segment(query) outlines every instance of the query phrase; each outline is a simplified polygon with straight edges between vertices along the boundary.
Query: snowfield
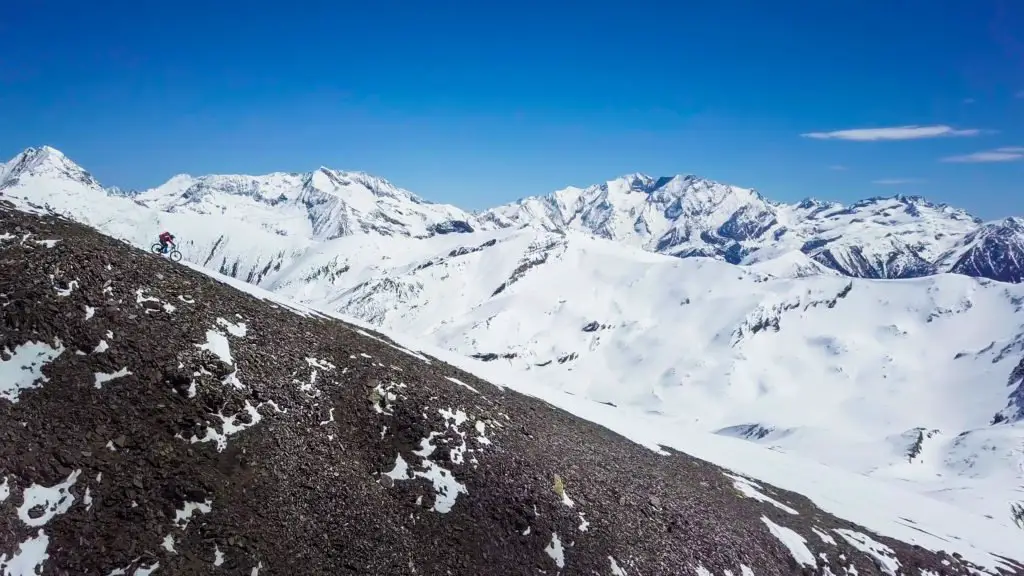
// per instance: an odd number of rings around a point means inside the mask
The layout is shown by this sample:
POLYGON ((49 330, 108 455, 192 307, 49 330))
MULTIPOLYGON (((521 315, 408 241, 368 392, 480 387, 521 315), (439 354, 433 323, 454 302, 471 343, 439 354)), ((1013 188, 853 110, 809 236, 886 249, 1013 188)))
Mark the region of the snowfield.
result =
POLYGON ((960 210, 914 198, 869 199, 849 207, 809 200, 797 205, 774 205, 755 192, 688 177, 655 180, 638 174, 588 189, 574 188, 474 215, 454 207, 426 202, 373 176, 322 169, 310 173, 242 176, 177 177, 159 188, 132 194, 104 188, 58 151, 43 148, 20 156, 0 168, 0 192, 21 206, 44 206, 147 250, 163 228, 176 233, 186 264, 269 298, 355 320, 428 346, 437 357, 565 408, 651 446, 667 445, 804 494, 826 509, 877 530, 926 536, 896 518, 911 518, 939 541, 957 533, 969 543, 970 526, 1011 550, 1024 546, 1012 506, 1024 500, 1024 384, 1011 376, 1024 355, 1024 285, 997 281, 1015 275, 1024 233, 1016 219, 982 225, 960 210))

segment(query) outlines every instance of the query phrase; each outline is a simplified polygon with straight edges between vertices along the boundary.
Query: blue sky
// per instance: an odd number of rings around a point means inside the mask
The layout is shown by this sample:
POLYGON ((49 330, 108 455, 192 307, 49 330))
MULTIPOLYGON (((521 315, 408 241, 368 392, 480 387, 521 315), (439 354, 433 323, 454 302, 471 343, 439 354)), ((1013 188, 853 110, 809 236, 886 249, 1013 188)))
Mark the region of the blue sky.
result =
POLYGON ((636 171, 659 175, 690 173, 757 189, 775 200, 794 201, 807 196, 846 201, 874 195, 917 194, 962 206, 985 218, 1024 213, 1024 6, 1019 0, 794 0, 772 3, 757 0, 588 2, 316 1, 291 2, 85 2, 34 0, 9 3, 0 14, 0 156, 8 158, 29 145, 57 146, 106 184, 140 188, 155 186, 176 173, 256 173, 311 170, 321 165, 372 172, 430 199, 479 208, 572 185, 586 185, 636 171), (917 130, 880 130, 917 125, 917 130))

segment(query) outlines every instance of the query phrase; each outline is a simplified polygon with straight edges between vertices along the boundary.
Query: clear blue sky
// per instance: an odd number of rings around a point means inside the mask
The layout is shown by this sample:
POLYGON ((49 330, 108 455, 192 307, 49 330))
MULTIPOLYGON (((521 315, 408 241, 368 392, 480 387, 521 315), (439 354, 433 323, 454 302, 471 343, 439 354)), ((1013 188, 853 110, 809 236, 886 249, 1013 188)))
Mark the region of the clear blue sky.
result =
POLYGON ((571 185, 586 185, 638 170, 657 175, 692 173, 757 189, 776 200, 794 201, 806 196, 847 201, 868 196, 913 193, 960 205, 985 218, 1024 213, 1024 3, 1019 0, 854 0, 574 1, 249 1, 99 2, 24 0, 6 3, 0 13, 0 156, 8 158, 29 145, 57 146, 106 184, 140 188, 155 186, 176 173, 304 171, 323 165, 375 173, 430 199, 478 208, 571 185), (949 129, 856 132, 911 125, 949 129))

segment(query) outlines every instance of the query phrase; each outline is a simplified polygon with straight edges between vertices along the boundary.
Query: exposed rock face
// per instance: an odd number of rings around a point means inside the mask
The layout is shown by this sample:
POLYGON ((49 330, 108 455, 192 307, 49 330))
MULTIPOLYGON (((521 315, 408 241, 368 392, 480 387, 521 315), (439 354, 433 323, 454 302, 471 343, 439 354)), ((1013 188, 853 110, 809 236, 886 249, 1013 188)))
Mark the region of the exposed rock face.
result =
POLYGON ((968 574, 966 562, 876 535, 822 512, 801 496, 729 475, 715 466, 679 453, 659 454, 540 401, 501 389, 433 359, 328 317, 305 313, 236 290, 211 278, 62 219, 24 214, 3 203, 0 210, 0 564, 4 574, 323 574, 399 575, 554 574, 758 574, 875 574, 897 561, 903 574, 968 574), (807 555, 795 553, 781 542, 788 529, 803 536, 807 555), (881 544, 874 560, 850 543, 868 539, 881 544))

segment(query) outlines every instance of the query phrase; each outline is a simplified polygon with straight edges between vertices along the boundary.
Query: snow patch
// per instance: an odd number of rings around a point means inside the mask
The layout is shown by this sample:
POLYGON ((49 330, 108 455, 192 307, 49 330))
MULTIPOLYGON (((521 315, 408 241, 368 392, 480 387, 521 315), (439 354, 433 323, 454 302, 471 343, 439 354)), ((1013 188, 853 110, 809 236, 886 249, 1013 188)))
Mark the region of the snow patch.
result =
MULTIPOLYGON (((78 288, 79 284, 78 280, 73 280, 68 283, 68 287, 65 289, 54 287, 59 297, 66 297, 70 296, 74 289, 78 288)), ((53 277, 51 274, 51 280, 53 277)))
POLYGON ((247 328, 244 322, 233 323, 223 318, 218 317, 216 320, 217 324, 225 328, 228 332, 230 334, 237 337, 245 337, 247 333, 247 328))
MULTIPOLYGON (((437 449, 431 442, 441 434, 432 431, 428 437, 421 439, 419 450, 413 452, 421 458, 420 466, 425 470, 412 470, 399 453, 396 457, 396 462, 394 468, 385 474, 395 480, 410 480, 418 477, 427 479, 432 483, 435 494, 435 501, 431 510, 443 514, 449 512, 455 504, 459 494, 468 494, 468 488, 456 479, 451 471, 430 460, 430 455, 437 449)), ((462 461, 462 453, 465 449, 464 441, 460 447, 452 447, 450 451, 450 458, 452 462, 458 463, 462 461)), ((465 421, 465 415, 461 410, 455 413, 442 409, 441 413, 460 423, 465 421)), ((462 436, 456 425, 453 429, 462 436)))
POLYGON ((813 568, 817 566, 817 562, 813 554, 807 546, 804 538, 796 532, 788 528, 776 524, 765 516, 761 516, 761 520, 768 526, 770 532, 789 550, 794 559, 801 564, 809 566, 813 568))
POLYGON ((111 381, 115 379, 127 376, 133 373, 125 367, 113 373, 94 373, 95 383, 95 388, 100 389, 104 383, 111 381))
POLYGON ((485 436, 486 430, 486 423, 481 420, 477 420, 474 427, 478 434, 475 439, 479 443, 487 445, 491 445, 491 441, 485 436))
POLYGON ((75 497, 70 491, 80 474, 82 470, 75 470, 63 481, 51 487, 42 486, 34 483, 23 491, 23 503, 18 509, 18 515, 21 521, 31 527, 43 526, 57 515, 67 512, 75 501, 75 497))
POLYGON ((249 422, 242 422, 236 423, 241 413, 226 416, 219 412, 210 415, 220 419, 220 433, 214 425, 206 428, 204 436, 200 438, 194 435, 190 438, 190 443, 214 442, 219 453, 227 447, 228 437, 254 426, 262 420, 262 416, 258 410, 268 404, 278 412, 282 411, 271 401, 267 401, 255 406, 246 398, 243 411, 248 414, 249 422))
POLYGON ((830 535, 823 531, 822 531, 815 527, 812 527, 812 531, 825 543, 835 546, 837 544, 834 538, 830 535))
POLYGON ((42 572, 44 563, 49 557, 47 550, 49 542, 48 537, 41 528, 35 537, 30 537, 19 545, 18 551, 9 557, 5 554, 0 555, 0 572, 5 576, 35 576, 42 572))
POLYGON ((798 511, 758 491, 759 485, 743 477, 727 473, 725 475, 733 479, 735 488, 746 497, 771 504, 776 507, 792 515, 797 515, 798 511))
POLYGON ((176 510, 174 523, 182 529, 186 528, 191 518, 197 511, 203 514, 209 513, 212 509, 212 500, 208 499, 204 502, 185 502, 181 509, 176 510))
POLYGON ((214 559, 213 566, 217 567, 223 564, 225 558, 224 554, 217 545, 215 545, 214 552, 214 559))
POLYGON ((847 543, 872 558, 878 567, 886 574, 890 576, 895 576, 899 573, 900 565, 892 549, 862 533, 846 529, 834 529, 847 543))
POLYGON ((40 342, 29 342, 16 347, 12 352, 5 347, 3 351, 11 356, 9 360, 0 360, 0 398, 5 398, 13 403, 17 402, 22 391, 28 389, 37 387, 36 382, 49 382, 48 378, 42 374, 42 368, 63 353, 65 348, 56 338, 53 345, 40 342))
POLYGON ((544 550, 547 555, 552 558, 560 570, 565 567, 565 561, 564 550, 557 533, 553 533, 551 541, 544 550))
POLYGON ((431 364, 431 361, 423 355, 403 347, 393 344, 375 336, 361 329, 354 330, 359 334, 378 341, 428 364, 431 364))
POLYGON ((455 378, 451 377, 446 377, 446 379, 458 385, 468 389, 475 393, 479 394, 479 391, 473 387, 455 378))
POLYGON ((231 354, 230 345, 225 335, 215 330, 209 330, 205 333, 207 339, 205 343, 196 345, 199 349, 208 350, 228 365, 233 365, 233 359, 231 354))
POLYGON ((320 421, 318 424, 322 426, 330 423, 335 421, 334 416, 334 407, 330 407, 329 410, 328 415, 328 419, 323 421, 320 421))

